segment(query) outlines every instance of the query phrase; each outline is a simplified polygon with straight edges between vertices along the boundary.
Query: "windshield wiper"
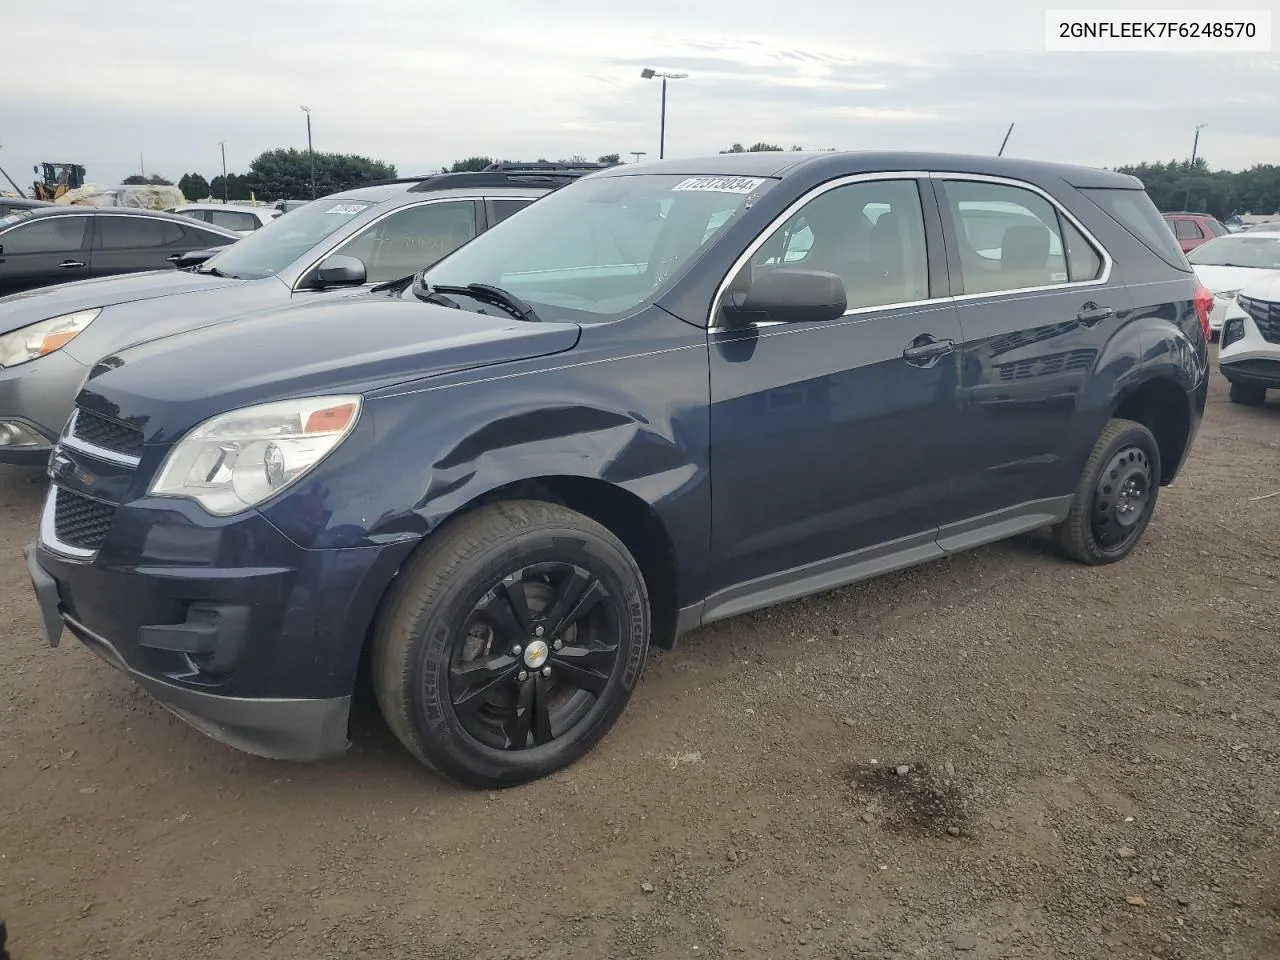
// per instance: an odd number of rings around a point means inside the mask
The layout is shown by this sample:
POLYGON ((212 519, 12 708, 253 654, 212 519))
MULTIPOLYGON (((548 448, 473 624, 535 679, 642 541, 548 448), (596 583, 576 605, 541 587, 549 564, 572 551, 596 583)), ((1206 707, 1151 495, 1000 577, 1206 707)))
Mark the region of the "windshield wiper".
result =
POLYGON ((448 285, 432 284, 427 291, 427 295, 438 294, 449 294, 469 296, 474 299, 501 307, 511 313, 519 319, 531 322, 540 322, 541 319, 530 305, 515 295, 500 287, 483 283, 472 283, 464 285, 448 285))

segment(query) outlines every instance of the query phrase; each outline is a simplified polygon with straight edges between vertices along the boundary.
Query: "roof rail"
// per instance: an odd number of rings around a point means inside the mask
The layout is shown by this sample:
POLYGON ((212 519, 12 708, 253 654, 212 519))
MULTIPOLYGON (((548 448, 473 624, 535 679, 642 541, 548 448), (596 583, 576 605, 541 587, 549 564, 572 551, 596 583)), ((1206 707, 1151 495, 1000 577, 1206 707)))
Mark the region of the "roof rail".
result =
POLYGON ((417 176, 389 178, 369 181, 360 184, 360 188, 411 183, 410 191, 425 192, 455 188, 496 187, 523 187, 555 184, 562 185, 566 182, 611 165, 603 164, 550 164, 493 165, 481 171, 444 172, 417 176))
POLYGON ((520 172, 552 172, 585 171, 603 169, 614 165, 596 162, 578 161, 560 161, 556 162, 548 161, 522 162, 497 161, 484 168, 485 172, 493 171, 520 172))

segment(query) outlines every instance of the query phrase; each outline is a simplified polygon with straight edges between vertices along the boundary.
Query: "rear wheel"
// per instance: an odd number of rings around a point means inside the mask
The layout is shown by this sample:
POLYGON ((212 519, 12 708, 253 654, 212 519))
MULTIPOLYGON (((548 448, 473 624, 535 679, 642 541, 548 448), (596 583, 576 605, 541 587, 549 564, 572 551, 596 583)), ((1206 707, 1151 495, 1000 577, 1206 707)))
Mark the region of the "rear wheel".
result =
POLYGON ((1259 406, 1266 402, 1267 388, 1261 385, 1238 383, 1231 383, 1229 390, 1229 398, 1231 402, 1242 405, 1251 406, 1259 406))
POLYGON ((1145 426, 1134 421, 1114 419, 1107 424, 1089 457, 1080 478, 1071 510, 1066 519, 1054 529, 1056 541, 1069 557, 1091 566, 1119 561, 1134 549, 1144 534, 1155 509, 1161 473, 1160 454, 1156 439, 1145 426))
POLYGON ((397 736, 422 762, 459 781, 476 786, 504 786, 529 781, 571 764, 591 749, 620 716, 640 676, 649 640, 649 603, 641 571, 622 543, 603 526, 565 507, 537 501, 518 501, 487 506, 432 535, 435 541, 401 573, 375 628, 372 653, 375 691, 382 713, 397 736))

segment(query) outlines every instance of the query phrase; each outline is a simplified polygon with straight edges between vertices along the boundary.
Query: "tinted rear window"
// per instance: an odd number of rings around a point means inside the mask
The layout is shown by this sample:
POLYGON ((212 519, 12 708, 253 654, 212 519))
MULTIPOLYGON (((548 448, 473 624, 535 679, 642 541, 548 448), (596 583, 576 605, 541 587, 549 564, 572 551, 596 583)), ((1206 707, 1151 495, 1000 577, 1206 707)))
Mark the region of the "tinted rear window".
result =
POLYGON ((1188 273, 1192 270, 1171 229, 1144 190, 1117 188, 1080 188, 1080 192, 1100 207, 1154 253, 1171 266, 1188 273))

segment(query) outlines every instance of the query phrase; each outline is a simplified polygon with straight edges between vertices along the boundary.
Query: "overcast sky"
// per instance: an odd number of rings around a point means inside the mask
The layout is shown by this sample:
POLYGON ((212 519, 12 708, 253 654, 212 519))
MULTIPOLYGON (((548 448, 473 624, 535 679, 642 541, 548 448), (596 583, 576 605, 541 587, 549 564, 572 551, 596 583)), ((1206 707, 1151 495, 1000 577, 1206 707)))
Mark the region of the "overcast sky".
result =
MULTIPOLYGON (((1010 122, 1017 122, 1006 154, 1105 165, 1188 157, 1196 124, 1204 123, 1199 152, 1216 168, 1280 162, 1280 46, 1271 54, 1074 54, 1045 52, 1044 7, 1169 8, 1173 0, 1042 4, 1016 0, 906 0, 872 5, 844 0, 659 0, 613 5, 577 0, 449 3, 396 0, 315 0, 287 5, 276 0, 219 0, 180 14, 168 4, 135 0, 64 0, 62 4, 10 3, 0 17, 6 52, 0 63, 0 164, 25 187, 37 160, 85 163, 91 183, 112 183, 144 167, 175 179, 185 171, 220 172, 218 140, 226 140, 228 168, 242 171, 260 150, 307 144, 303 103, 312 107, 315 149, 366 154, 394 163, 404 175, 425 171, 474 153, 522 160, 643 150, 657 157, 660 84, 639 78, 643 65, 690 73, 669 86, 667 157, 713 153, 734 143, 761 140, 805 147, 935 149, 994 154, 1010 122)), ((1280 0, 1249 0, 1236 6, 1270 9, 1280 25, 1280 0)))

